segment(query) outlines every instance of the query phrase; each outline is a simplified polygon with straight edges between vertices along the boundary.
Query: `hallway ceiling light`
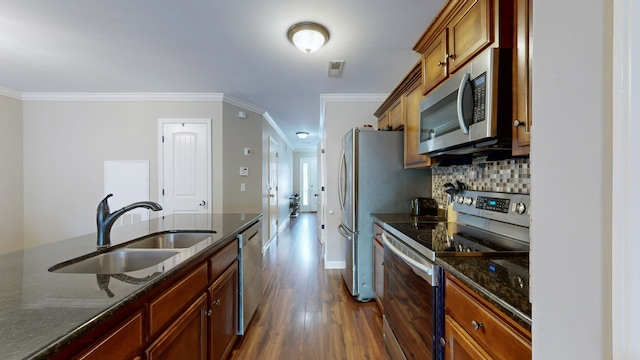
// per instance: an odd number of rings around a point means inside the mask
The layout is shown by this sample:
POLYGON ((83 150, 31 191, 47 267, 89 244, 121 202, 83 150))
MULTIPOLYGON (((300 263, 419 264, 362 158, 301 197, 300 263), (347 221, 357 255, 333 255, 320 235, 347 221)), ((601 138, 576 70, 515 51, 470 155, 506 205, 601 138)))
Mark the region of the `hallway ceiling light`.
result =
POLYGON ((309 133, 307 132, 296 132, 297 137, 301 139, 306 139, 308 137, 309 133))
POLYGON ((290 27, 288 31, 288 38, 297 48, 303 52, 310 53, 317 51, 329 40, 329 32, 325 27, 319 24, 311 22, 301 22, 290 27))

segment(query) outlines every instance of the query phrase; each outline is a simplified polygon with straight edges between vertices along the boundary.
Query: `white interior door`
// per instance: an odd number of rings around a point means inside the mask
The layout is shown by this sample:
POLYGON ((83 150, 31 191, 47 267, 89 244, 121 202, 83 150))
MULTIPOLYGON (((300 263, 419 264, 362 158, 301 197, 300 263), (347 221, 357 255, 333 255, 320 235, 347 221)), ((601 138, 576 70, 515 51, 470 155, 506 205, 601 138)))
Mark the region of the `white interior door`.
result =
POLYGON ((204 213, 209 212, 211 199, 211 142, 210 119, 200 120, 196 119, 172 120, 160 120, 160 127, 162 132, 161 141, 160 162, 161 166, 159 187, 160 197, 165 215, 181 213, 204 213))
POLYGON ((273 138, 269 137, 269 163, 268 172, 269 170, 268 179, 267 190, 269 198, 269 239, 273 238, 277 234, 278 226, 278 178, 277 174, 278 164, 277 143, 273 138))
POLYGON ((300 212, 317 212, 318 198, 317 173, 317 158, 300 158, 300 187, 301 191, 300 208, 300 212))

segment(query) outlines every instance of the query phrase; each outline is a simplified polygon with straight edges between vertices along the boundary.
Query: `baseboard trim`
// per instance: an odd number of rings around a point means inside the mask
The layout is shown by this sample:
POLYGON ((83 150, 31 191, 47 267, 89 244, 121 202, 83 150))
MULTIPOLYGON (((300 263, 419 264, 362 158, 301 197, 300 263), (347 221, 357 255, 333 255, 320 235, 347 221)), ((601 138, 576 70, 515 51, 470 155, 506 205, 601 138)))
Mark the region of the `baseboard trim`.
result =
POLYGON ((325 261, 325 269, 342 269, 346 268, 346 261, 325 261))

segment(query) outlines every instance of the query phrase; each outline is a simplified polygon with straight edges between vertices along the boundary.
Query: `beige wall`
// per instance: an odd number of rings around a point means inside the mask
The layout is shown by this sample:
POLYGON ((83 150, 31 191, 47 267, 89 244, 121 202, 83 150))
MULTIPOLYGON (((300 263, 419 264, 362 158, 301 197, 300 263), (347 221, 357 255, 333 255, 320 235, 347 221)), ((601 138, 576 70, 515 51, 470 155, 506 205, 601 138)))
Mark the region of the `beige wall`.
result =
MULTIPOLYGON (((212 130, 213 134, 212 149, 214 154, 222 154, 222 103, 211 101, 192 102, 183 101, 24 101, 23 123, 24 135, 24 246, 28 247, 89 233, 95 232, 95 216, 96 206, 103 196, 104 160, 148 160, 150 164, 150 200, 158 201, 157 163, 158 159, 158 118, 213 118, 212 130)), ((223 193, 221 175, 213 171, 214 195, 223 193)), ((213 169, 221 168, 214 155, 213 169)))
MULTIPOLYGON (((223 212, 263 212, 261 199, 262 193, 262 139, 261 135, 263 118, 262 114, 255 113, 230 104, 223 103, 223 125, 224 141, 223 152, 224 156, 222 170, 224 195, 223 212), (249 168, 249 176, 245 177, 238 174, 240 166, 249 168), (243 119, 238 117, 239 110, 245 112, 247 118, 243 119), (244 155, 244 148, 250 148, 253 155, 244 155), (241 192, 241 183, 245 183, 245 191, 241 192)), ((214 167, 214 172, 218 171, 214 167)))
POLYGON ((21 249, 23 245, 22 223, 23 205, 23 158, 22 101, 8 96, 0 95, 0 215, 0 254, 21 249))

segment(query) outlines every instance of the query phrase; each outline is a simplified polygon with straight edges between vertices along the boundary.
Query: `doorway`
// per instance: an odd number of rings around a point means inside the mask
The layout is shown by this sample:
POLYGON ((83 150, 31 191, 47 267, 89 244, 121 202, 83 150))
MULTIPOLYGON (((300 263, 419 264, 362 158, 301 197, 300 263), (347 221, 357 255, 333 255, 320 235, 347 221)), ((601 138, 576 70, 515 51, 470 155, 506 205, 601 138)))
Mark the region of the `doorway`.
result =
POLYGON ((278 228, 278 161, 277 144, 276 140, 269 136, 269 152, 268 181, 267 185, 268 199, 269 204, 268 208, 269 230, 268 239, 272 239, 277 234, 278 228))
POLYGON ((212 187, 211 162, 211 119, 159 119, 159 155, 158 170, 159 178, 158 183, 159 199, 163 209, 163 215, 170 215, 180 213, 207 213, 211 208, 211 191, 212 187))
POLYGON ((318 198, 317 173, 317 158, 300 158, 300 211, 303 212, 317 212, 318 198))

